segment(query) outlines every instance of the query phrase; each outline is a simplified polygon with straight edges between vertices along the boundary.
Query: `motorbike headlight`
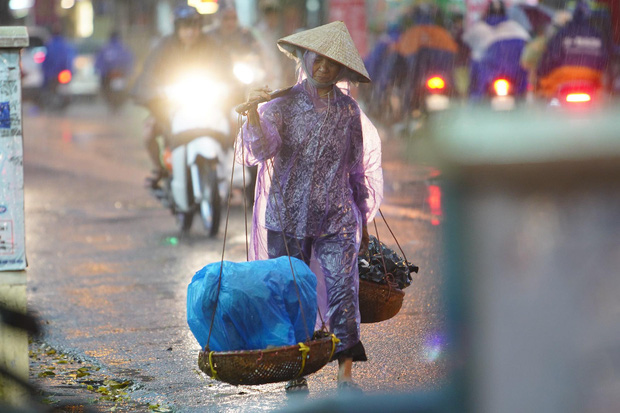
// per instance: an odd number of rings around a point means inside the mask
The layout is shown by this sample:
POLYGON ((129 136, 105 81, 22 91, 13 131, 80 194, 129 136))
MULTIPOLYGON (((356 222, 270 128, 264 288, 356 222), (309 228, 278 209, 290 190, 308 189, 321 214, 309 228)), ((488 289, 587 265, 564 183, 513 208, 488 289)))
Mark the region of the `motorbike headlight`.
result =
POLYGON ((236 62, 233 67, 233 72, 236 78, 241 82, 247 85, 252 84, 255 79, 255 74, 253 69, 250 65, 240 62, 236 62))
POLYGON ((205 76, 186 76, 181 80, 166 88, 165 92, 168 99, 177 105, 190 105, 200 107, 206 107, 220 104, 226 97, 228 90, 226 86, 221 82, 215 81, 205 76))

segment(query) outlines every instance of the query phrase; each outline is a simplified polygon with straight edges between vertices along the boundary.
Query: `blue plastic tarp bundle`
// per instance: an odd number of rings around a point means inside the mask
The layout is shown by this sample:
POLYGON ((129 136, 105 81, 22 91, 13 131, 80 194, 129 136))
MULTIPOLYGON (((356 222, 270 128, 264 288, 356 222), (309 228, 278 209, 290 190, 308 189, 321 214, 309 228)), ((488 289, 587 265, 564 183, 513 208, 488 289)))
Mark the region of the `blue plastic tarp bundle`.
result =
POLYGON ((316 277, 303 261, 285 256, 274 259, 236 263, 227 261, 223 262, 221 285, 218 299, 218 281, 220 273, 220 262, 209 264, 196 273, 188 287, 187 302, 187 318, 190 329, 204 350, 208 342, 210 351, 252 350, 291 345, 304 341, 312 336, 317 312, 316 277), (216 301, 217 307, 210 338, 209 331, 216 301), (290 262, 294 268, 294 279, 290 262))

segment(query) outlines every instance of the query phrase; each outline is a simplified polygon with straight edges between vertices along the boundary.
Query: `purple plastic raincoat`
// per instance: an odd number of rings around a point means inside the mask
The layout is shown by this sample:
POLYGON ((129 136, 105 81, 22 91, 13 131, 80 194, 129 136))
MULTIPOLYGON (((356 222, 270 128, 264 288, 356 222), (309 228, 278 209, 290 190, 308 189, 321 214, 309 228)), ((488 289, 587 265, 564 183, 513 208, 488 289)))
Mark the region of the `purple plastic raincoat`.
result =
POLYGON ((300 250, 303 259, 308 262, 317 276, 317 293, 319 308, 317 327, 324 321, 330 330, 341 340, 337 352, 348 350, 360 342, 358 291, 359 280, 357 262, 362 226, 373 219, 383 198, 383 182, 381 164, 381 143, 376 129, 363 113, 354 99, 335 86, 330 99, 319 99, 308 81, 302 79, 290 92, 259 107, 260 127, 245 124, 239 134, 238 159, 249 166, 258 165, 252 233, 250 259, 265 259, 288 254, 295 256, 300 250))

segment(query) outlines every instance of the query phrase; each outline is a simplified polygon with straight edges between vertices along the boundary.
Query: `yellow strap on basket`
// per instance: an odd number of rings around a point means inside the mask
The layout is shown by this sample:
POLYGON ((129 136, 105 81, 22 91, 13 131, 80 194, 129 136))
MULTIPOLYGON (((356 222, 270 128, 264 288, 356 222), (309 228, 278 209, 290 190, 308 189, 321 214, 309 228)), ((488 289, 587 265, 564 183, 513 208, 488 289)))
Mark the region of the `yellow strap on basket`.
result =
POLYGON ((340 342, 340 340, 333 334, 331 334, 332 344, 332 350, 330 355, 329 360, 331 360, 335 351, 336 345, 336 344, 340 342))
POLYGON ((211 351, 210 353, 209 351, 209 365, 211 372, 211 378, 215 380, 219 380, 217 373, 213 366, 212 356, 214 352, 215 351, 211 351))
POLYGON ((299 372, 296 376, 295 379, 301 376, 304 370, 305 366, 305 362, 308 354, 310 350, 310 347, 301 342, 298 343, 299 349, 302 353, 302 355, 301 368, 299 372))

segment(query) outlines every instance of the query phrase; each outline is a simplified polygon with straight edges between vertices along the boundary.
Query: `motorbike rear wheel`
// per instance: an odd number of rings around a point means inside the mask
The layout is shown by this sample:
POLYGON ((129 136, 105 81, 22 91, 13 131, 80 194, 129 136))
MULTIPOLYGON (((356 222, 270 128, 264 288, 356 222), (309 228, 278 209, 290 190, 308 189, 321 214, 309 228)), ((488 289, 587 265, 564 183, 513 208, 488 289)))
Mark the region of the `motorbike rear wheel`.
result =
POLYGON ((215 237, 219 230, 222 204, 218 184, 217 173, 213 165, 209 165, 201 169, 201 173, 202 199, 200 203, 200 213, 205 231, 207 232, 210 237, 215 237))
MULTIPOLYGON (((191 183, 188 183, 186 190, 188 203, 190 207, 189 211, 180 211, 175 207, 173 208, 173 212, 175 216, 177 225, 180 231, 182 236, 188 235, 192 226, 196 210, 195 205, 193 208, 194 202, 194 197, 193 192, 191 189, 191 183)), ((172 194, 172 190, 173 189, 169 188, 170 194, 172 194)), ((189 169, 187 173, 189 177, 189 169)), ((168 181, 168 186, 170 183, 168 181)))

